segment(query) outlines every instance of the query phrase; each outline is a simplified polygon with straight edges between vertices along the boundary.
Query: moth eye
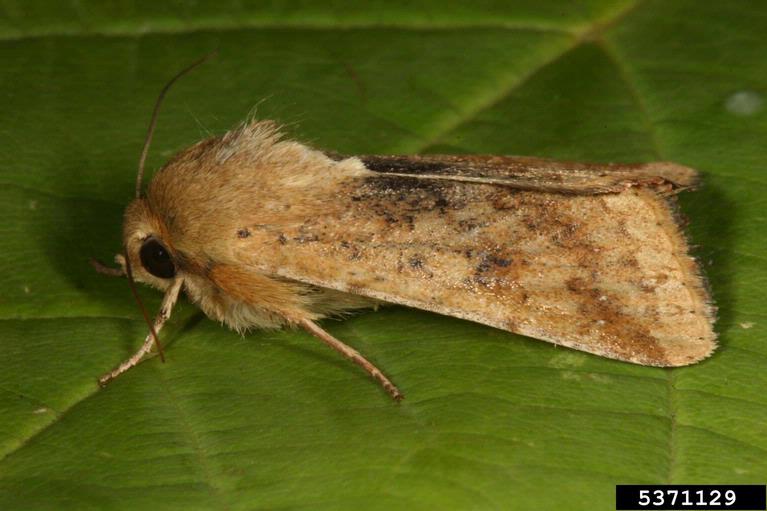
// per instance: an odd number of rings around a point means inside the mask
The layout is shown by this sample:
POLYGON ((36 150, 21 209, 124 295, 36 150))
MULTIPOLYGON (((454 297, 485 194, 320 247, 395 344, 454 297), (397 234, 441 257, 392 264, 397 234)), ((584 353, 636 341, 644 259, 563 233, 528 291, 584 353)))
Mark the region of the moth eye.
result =
POLYGON ((140 258, 142 265, 148 272, 157 277, 165 279, 174 277, 176 273, 176 269, 168 251, 160 242, 153 238, 149 238, 143 244, 140 250, 140 258))

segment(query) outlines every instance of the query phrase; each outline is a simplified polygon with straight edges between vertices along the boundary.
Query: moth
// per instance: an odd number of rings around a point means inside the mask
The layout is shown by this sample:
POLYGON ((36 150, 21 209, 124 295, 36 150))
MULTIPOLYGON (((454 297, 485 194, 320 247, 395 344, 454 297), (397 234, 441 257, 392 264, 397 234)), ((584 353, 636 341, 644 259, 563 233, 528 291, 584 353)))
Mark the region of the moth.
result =
POLYGON ((96 268, 152 286, 166 292, 159 312, 151 327, 143 345, 134 355, 99 380, 103 385, 140 362, 151 350, 181 291, 209 316, 240 332, 255 328, 300 327, 362 367, 397 401, 403 396, 396 386, 364 356, 323 329, 318 320, 388 302, 468 320, 617 360, 650 366, 680 366, 700 361, 715 350, 714 310, 700 271, 679 225, 674 195, 697 185, 696 171, 670 162, 625 165, 564 162, 528 157, 468 155, 388 156, 343 156, 324 152, 285 138, 273 121, 250 121, 223 135, 203 140, 180 152, 156 173, 144 194, 141 183, 144 163, 162 95, 186 69, 168 83, 158 99, 142 155, 135 197, 124 212, 123 253, 115 257, 120 269, 96 268))

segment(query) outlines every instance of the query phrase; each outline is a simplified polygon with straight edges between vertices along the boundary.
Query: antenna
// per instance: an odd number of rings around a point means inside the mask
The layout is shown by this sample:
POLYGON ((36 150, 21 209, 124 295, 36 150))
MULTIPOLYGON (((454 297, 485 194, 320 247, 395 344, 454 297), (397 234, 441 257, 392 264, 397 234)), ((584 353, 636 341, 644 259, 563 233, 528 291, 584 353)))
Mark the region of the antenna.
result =
POLYGON ((145 163, 156 125, 160 107, 164 97, 170 88, 177 80, 203 63, 213 56, 217 54, 217 50, 214 51, 197 60, 190 65, 179 72, 172 78, 168 81, 159 94, 155 104, 138 165, 138 172, 136 182, 136 198, 139 198, 141 194, 141 186, 145 163))
POLYGON ((124 251, 126 273, 131 291, 141 310, 143 316, 147 324, 154 339, 161 361, 165 363, 164 353, 157 333, 145 307, 143 304, 137 291, 133 277, 130 261, 128 254, 127 247, 124 251))

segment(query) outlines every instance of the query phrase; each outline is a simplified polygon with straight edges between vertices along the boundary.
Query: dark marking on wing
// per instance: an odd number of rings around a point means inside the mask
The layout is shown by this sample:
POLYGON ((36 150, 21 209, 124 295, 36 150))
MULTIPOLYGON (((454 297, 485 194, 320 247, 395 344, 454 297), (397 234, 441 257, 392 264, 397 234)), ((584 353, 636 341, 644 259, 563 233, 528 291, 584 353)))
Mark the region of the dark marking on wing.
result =
POLYGON ((349 195, 353 203, 358 203, 359 207, 381 219, 390 227, 397 226, 411 232, 415 230, 417 221, 425 214, 435 212, 442 217, 450 212, 462 210, 472 200, 479 200, 466 192, 466 188, 451 182, 420 181, 403 177, 383 175, 365 178, 360 182, 353 183, 349 195))
POLYGON ((664 357, 664 351, 647 328, 622 311, 619 305, 620 300, 597 286, 595 276, 588 280, 577 277, 569 279, 565 284, 568 290, 575 295, 582 317, 593 318, 593 326, 602 336, 604 342, 609 342, 617 353, 622 353, 627 356, 634 352, 643 352, 654 358, 660 358, 664 357))
POLYGON ((490 183, 499 184, 513 189, 542 191, 566 194, 587 195, 618 192, 633 187, 648 187, 665 194, 672 193, 681 189, 693 187, 697 184, 697 173, 692 169, 669 162, 637 163, 628 164, 614 163, 590 163, 559 161, 530 157, 478 155, 422 155, 402 156, 365 155, 358 157, 369 170, 382 174, 395 174, 419 176, 436 181, 453 180, 470 180, 476 183, 490 183))
POLYGON ((424 264, 423 259, 419 256, 414 256, 409 259, 409 264, 411 268, 415 269, 419 269, 423 268, 424 264))
POLYGON ((391 157, 373 156, 361 156, 362 161, 368 169, 376 172, 387 173, 429 174, 451 174, 455 166, 446 162, 425 160, 408 156, 395 156, 391 157))

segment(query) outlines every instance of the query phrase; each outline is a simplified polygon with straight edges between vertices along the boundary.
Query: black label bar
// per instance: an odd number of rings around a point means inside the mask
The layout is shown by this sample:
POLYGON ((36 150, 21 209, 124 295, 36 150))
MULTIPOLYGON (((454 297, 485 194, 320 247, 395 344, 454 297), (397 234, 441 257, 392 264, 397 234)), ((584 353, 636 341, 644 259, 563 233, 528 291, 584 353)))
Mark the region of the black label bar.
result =
POLYGON ((765 485, 616 485, 616 510, 763 510, 767 509, 767 493, 765 485))

